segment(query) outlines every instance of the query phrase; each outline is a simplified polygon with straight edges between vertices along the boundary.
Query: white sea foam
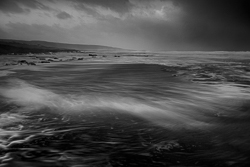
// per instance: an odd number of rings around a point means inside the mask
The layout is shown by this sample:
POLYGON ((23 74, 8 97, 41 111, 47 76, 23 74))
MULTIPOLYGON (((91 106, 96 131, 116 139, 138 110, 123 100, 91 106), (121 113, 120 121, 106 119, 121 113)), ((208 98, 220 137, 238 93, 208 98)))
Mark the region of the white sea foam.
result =
POLYGON ((239 96, 246 98, 245 93, 243 97, 241 89, 229 89, 232 91, 228 91, 228 89, 220 88, 219 89, 213 88, 209 91, 203 91, 200 89, 195 92, 195 90, 188 94, 188 99, 166 98, 166 100, 156 101, 145 101, 139 100, 133 97, 106 96, 84 95, 79 96, 73 95, 61 95, 49 90, 38 87, 21 80, 10 80, 8 86, 4 88, 0 88, 0 95, 3 96, 7 103, 13 103, 20 106, 20 111, 32 112, 44 108, 49 108, 53 111, 58 112, 63 112, 69 114, 84 112, 89 110, 93 111, 97 110, 98 111, 113 110, 119 112, 123 112, 141 117, 159 125, 167 127, 179 126, 192 127, 200 127, 209 125, 207 116, 204 115, 208 113, 212 114, 218 112, 227 112, 228 108, 228 99, 234 99, 239 96), (226 97, 227 101, 224 100, 226 97))
POLYGON ((0 70, 0 77, 7 76, 14 73, 16 72, 5 70, 0 70))

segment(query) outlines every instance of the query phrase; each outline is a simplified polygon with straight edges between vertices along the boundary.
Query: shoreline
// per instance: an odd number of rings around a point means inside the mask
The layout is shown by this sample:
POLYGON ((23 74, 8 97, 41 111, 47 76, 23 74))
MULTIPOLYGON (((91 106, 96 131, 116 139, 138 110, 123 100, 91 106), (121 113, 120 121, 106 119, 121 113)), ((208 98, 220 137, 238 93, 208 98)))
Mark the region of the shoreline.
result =
POLYGON ((53 54, 45 55, 47 54, 33 55, 17 55, 9 57, 9 55, 0 57, 0 59, 4 59, 5 62, 0 63, 0 77, 7 76, 15 73, 15 70, 22 70, 41 71, 46 70, 47 67, 62 65, 71 65, 94 64, 153 64, 162 65, 162 72, 172 72, 172 77, 176 77, 184 80, 202 84, 227 84, 227 83, 250 86, 250 57, 248 60, 242 59, 247 55, 243 55, 243 57, 238 56, 237 59, 232 59, 230 55, 212 55, 212 59, 208 57, 209 58, 200 57, 196 55, 180 55, 176 57, 172 55, 168 55, 160 56, 158 55, 148 56, 148 53, 144 55, 140 54, 138 56, 134 55, 134 56, 128 55, 131 53, 116 55, 118 54, 106 53, 96 53, 84 53, 75 54, 67 53, 53 54))

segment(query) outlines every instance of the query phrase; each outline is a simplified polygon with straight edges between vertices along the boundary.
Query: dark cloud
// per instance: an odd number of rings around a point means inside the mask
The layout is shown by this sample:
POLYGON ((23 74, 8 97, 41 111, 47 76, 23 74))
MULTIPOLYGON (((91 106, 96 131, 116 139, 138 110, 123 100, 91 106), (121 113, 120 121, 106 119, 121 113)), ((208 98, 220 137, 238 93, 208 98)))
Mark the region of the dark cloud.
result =
POLYGON ((227 22, 234 22, 242 24, 244 22, 248 24, 249 26, 250 20, 249 21, 250 13, 250 1, 248 0, 208 0, 210 1, 202 0, 187 0, 189 1, 183 0, 174 0, 175 4, 176 4, 182 7, 188 16, 190 16, 194 17, 198 19, 200 18, 205 19, 208 21, 219 21, 224 23, 227 22))
POLYGON ((86 13, 95 17, 97 17, 98 16, 99 18, 99 15, 95 10, 86 6, 86 4, 82 3, 76 3, 74 6, 74 7, 76 10, 80 10, 86 12, 86 13))
POLYGON ((40 40, 51 41, 60 42, 68 40, 67 32, 62 28, 55 25, 56 26, 52 26, 35 24, 30 25, 21 23, 9 23, 8 26, 10 29, 6 31, 1 31, 1 29, 0 28, 0 38, 16 39, 21 40, 40 40), (4 32, 4 34, 1 33, 2 32, 4 32))
POLYGON ((5 13, 16 13, 18 14, 23 13, 27 13, 31 10, 28 9, 35 9, 48 10, 52 10, 51 8, 38 1, 34 0, 0 0, 0 11, 4 12, 5 13), (27 9, 23 9, 22 6, 29 8, 27 9))
POLYGON ((42 3, 40 3, 44 1, 38 0, 16 0, 18 3, 23 5, 29 8, 36 9, 47 10, 49 11, 53 9, 51 8, 50 7, 45 5, 42 3))
MULTIPOLYGON (((152 48, 171 50, 246 50, 250 50, 250 33, 247 32, 250 28, 250 0, 179 0, 161 0, 161 2, 172 2, 175 6, 181 10, 181 15, 176 18, 172 23, 167 21, 161 20, 161 21, 137 18, 133 21, 129 20, 107 20, 110 24, 117 25, 112 28, 114 32, 118 31, 127 35, 132 34, 141 38, 145 39, 145 42, 152 43, 152 48), (119 24, 128 28, 117 28, 119 24), (124 21, 129 26, 123 25, 124 21)), ((86 8, 85 4, 104 7, 115 11, 121 14, 129 13, 131 8, 135 7, 129 1, 121 0, 110 0, 106 1, 100 0, 84 0, 82 1, 78 0, 79 7, 97 17, 97 14, 92 10, 86 8)), ((138 0, 133 0, 137 3, 147 4, 149 2, 155 2, 157 1, 144 0, 146 1, 138 0)), ((147 10, 146 6, 144 10, 147 10)))
POLYGON ((4 12, 5 13, 22 13, 29 12, 25 10, 20 7, 19 6, 16 1, 12 0, 1 0, 0 3, 0 11, 4 12))
MULTIPOLYGON (((250 50, 250 0, 73 0, 67 1, 53 0, 54 6, 57 12, 61 10, 59 6, 67 5, 71 4, 67 11, 76 9, 71 14, 64 12, 58 13, 56 16, 61 19, 73 22, 73 19, 67 18, 75 17, 77 29, 73 26, 67 29, 59 29, 58 27, 48 26, 43 26, 23 24, 7 25, 11 30, 10 36, 14 37, 23 38, 44 39, 54 41, 63 40, 70 43, 89 43, 136 49, 157 50, 250 50), (85 12, 78 12, 82 10, 92 16, 83 16, 85 12), (111 10, 103 10, 96 7, 100 7, 111 10), (42 35, 41 32, 47 32, 42 35), (56 4, 58 4, 58 8, 56 8, 56 4), (112 11, 115 11, 113 15, 112 11)), ((31 9, 50 10, 42 0, 0 0, 0 10, 4 12, 13 13, 25 13, 27 9, 31 9)))
POLYGON ((63 11, 63 12, 58 13, 56 16, 57 18, 61 19, 65 20, 63 19, 67 19, 72 18, 72 16, 66 12, 63 11))
POLYGON ((176 31, 175 33, 181 33, 183 37, 181 42, 190 43, 204 50, 250 50, 250 33, 247 32, 250 28, 250 1, 246 0, 208 0, 210 1, 202 0, 173 0, 176 6, 181 7, 183 14, 179 20, 180 26, 182 30, 181 32, 176 31))

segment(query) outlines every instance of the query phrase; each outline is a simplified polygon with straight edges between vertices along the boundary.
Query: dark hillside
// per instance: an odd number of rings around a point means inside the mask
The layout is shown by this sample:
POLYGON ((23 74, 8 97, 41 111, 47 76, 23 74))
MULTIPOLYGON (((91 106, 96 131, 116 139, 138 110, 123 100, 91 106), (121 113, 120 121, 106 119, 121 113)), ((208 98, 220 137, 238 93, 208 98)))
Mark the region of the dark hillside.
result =
POLYGON ((51 52, 71 51, 88 50, 114 50, 119 48, 108 47, 106 46, 94 45, 90 45, 72 44, 58 43, 42 41, 28 41, 16 40, 12 40, 0 39, 0 54, 8 54, 15 53, 13 54, 22 53, 32 53, 51 52))

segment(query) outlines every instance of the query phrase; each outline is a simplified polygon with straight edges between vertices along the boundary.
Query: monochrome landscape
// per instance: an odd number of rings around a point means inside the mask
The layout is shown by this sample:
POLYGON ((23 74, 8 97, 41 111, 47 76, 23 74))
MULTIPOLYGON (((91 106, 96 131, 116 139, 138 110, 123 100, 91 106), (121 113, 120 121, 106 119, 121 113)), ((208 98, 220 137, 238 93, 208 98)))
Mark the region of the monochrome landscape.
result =
POLYGON ((244 167, 250 165, 250 35, 247 31, 250 27, 249 17, 250 5, 248 1, 222 0, 218 1, 192 0, 127 0, 71 0, 67 1, 49 0, 2 0, 0 4, 0 148, 0 167, 7 167, 116 167, 124 166, 173 167, 193 166, 208 167, 244 167))

